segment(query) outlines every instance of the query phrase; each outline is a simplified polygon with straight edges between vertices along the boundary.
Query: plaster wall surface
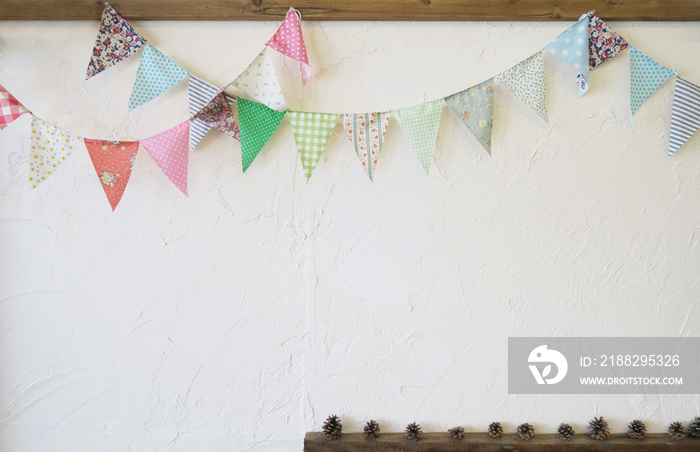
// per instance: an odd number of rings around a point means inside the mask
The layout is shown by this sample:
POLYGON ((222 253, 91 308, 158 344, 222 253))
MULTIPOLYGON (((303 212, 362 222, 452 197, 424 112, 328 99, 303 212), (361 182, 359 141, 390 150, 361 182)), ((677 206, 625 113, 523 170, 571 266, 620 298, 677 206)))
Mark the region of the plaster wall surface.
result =
MULTIPOLYGON (((29 115, 0 132, 0 448, 6 452, 143 451, 300 451, 305 431, 319 430, 326 415, 340 414, 347 431, 360 431, 366 419, 378 419, 384 431, 399 431, 415 420, 428 432, 460 425, 475 431, 498 419, 510 430, 526 420, 544 433, 567 421, 580 431, 594 415, 604 415, 618 432, 633 418, 644 419, 652 432, 700 414, 699 395, 507 395, 507 336, 700 336, 700 136, 693 137, 673 158, 666 157, 673 85, 670 80, 645 103, 630 126, 628 52, 592 72, 590 91, 579 100, 572 69, 546 54, 549 126, 497 83, 492 157, 488 156, 458 119, 445 109, 431 173, 426 177, 398 124, 392 120, 373 184, 368 180, 339 124, 310 182, 306 182, 286 119, 245 175, 241 173, 240 144, 214 130, 190 156, 189 198, 181 195, 142 148, 121 204, 111 212, 86 151, 81 148, 38 190, 28 188, 29 115)), ((342 113, 386 110, 440 98, 479 83, 531 55, 571 24, 567 23, 304 23, 304 31, 314 77, 304 88, 294 79, 294 65, 276 58, 291 109, 342 113)), ((42 119, 84 137, 128 140, 149 137, 188 118, 186 82, 130 113, 127 102, 139 58, 133 58, 86 82, 84 75, 98 23, 94 22, 0 22, 0 82, 42 119)), ((138 32, 191 73, 220 86, 233 80, 258 53, 279 24, 235 22, 132 22, 138 32)), ((614 23, 614 27, 637 48, 697 84, 700 80, 700 23, 614 23)))

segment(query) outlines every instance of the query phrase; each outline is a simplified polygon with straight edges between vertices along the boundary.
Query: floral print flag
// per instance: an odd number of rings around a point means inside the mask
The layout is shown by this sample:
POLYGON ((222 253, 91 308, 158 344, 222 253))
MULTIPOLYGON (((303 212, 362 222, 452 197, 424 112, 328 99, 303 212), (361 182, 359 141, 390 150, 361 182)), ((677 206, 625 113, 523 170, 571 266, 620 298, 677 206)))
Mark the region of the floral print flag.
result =
POLYGON ((546 122, 548 122, 548 117, 546 105, 546 88, 542 53, 539 52, 495 77, 516 95, 520 99, 531 108, 546 122))
POLYGON ((82 141, 81 137, 74 135, 33 116, 32 118, 31 131, 30 171, 29 180, 31 188, 35 188, 55 172, 58 168, 71 154, 82 141))
POLYGON ((589 69, 593 69, 607 61, 615 56, 620 52, 628 47, 627 41, 614 31, 604 22, 592 12, 588 14, 590 19, 589 26, 589 69))
POLYGON ((338 120, 339 114, 290 111, 288 113, 290 123, 300 156, 307 180, 309 180, 324 150, 332 132, 338 120))
POLYGON ((147 139, 141 140, 141 143, 165 174, 179 190, 188 195, 187 181, 188 177, 189 137, 190 120, 188 120, 172 128, 147 139))
POLYGON ((412 148, 416 154, 426 174, 428 174, 431 164, 441 119, 444 99, 434 101, 397 110, 394 113, 412 148))
POLYGON ((633 116, 645 101, 662 85, 671 77, 676 76, 678 71, 661 66, 656 62, 632 46, 630 46, 630 75, 631 79, 630 88, 631 115, 633 116))
POLYGON ((24 114, 29 112, 15 97, 0 85, 0 130, 2 130, 15 120, 24 114))
POLYGON ((279 125, 286 112, 281 112, 271 109, 263 104, 239 98, 237 102, 241 136, 242 165, 243 173, 247 170, 279 125))
POLYGON ((122 17, 119 13, 110 6, 108 4, 103 11, 101 24, 99 29, 91 58, 87 69, 86 80, 108 68, 130 57, 145 45, 145 40, 139 35, 135 31, 122 17))
POLYGON ((677 76, 675 85, 671 121, 669 147, 669 156, 674 154, 686 141, 700 129, 700 86, 678 77, 677 76))
POLYGON ((114 212, 123 195, 125 189, 130 177, 139 146, 139 142, 97 140, 89 139, 85 139, 84 142, 92 161, 102 187, 114 212))
POLYGON ((231 84, 243 93, 248 97, 261 103, 272 109, 279 111, 285 111, 287 106, 274 66, 267 52, 267 46, 254 60, 231 84))
POLYGON ((194 119, 199 120, 211 127, 214 127, 235 139, 240 141, 240 130, 231 106, 236 101, 236 97, 224 92, 222 88, 218 94, 195 115, 194 119))
POLYGON ((374 173, 388 127, 390 114, 385 112, 377 112, 375 113, 353 114, 344 114, 342 119, 344 128, 348 135, 350 142, 354 145, 355 152, 362 163, 364 169, 370 180, 373 181, 374 173))
POLYGON ((133 109, 155 98, 188 76, 187 72, 158 50, 148 44, 147 43, 140 61, 131 95, 129 101, 129 110, 133 109))
POLYGON ((589 84, 589 51, 588 47, 589 25, 589 14, 583 14, 577 23, 559 35, 556 40, 547 45, 545 49, 560 59, 573 67, 577 72, 576 82, 580 89, 579 96, 581 96, 588 90, 589 84))
POLYGON ((290 8, 284 21, 275 34, 265 45, 279 52, 300 62, 300 67, 302 82, 305 84, 310 77, 311 73, 308 57, 301 30, 300 18, 297 11, 294 8, 290 8))
POLYGON ((491 153, 491 140, 493 125, 493 107, 494 87, 493 89, 494 78, 488 80, 444 99, 446 103, 474 135, 479 142, 490 155, 491 153))

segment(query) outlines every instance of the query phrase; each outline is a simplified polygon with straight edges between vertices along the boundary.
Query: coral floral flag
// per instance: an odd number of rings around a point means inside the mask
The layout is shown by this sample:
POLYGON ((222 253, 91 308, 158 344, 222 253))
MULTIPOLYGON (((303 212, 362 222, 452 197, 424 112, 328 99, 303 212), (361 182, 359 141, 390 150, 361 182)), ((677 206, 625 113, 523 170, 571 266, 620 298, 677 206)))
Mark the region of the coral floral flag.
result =
POLYGON ((186 195, 188 195, 187 189, 189 144, 190 121, 188 120, 174 127, 149 138, 140 141, 141 143, 172 183, 186 195))
POLYGON ((84 139, 85 144, 93 163, 102 187, 113 210, 115 210, 121 199, 131 174, 138 149, 139 143, 137 142, 97 140, 89 139, 84 139))
POLYGON ((303 83, 306 83, 310 77, 311 71, 307 54, 301 30, 301 26, 298 13, 294 8, 290 8, 284 21, 275 34, 265 45, 275 50, 300 62, 300 68, 303 83))
POLYGON ((11 123, 22 115, 29 112, 15 97, 0 85, 0 131, 6 127, 11 123))

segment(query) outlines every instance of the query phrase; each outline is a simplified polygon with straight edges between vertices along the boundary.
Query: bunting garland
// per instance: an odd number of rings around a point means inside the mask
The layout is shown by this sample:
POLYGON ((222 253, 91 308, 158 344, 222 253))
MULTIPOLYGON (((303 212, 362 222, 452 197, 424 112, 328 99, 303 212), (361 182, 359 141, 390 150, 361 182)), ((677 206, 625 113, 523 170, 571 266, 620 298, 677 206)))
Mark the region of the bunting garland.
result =
MULTIPOLYGON (((307 181, 315 169, 340 116, 336 113, 316 113, 288 111, 275 68, 268 54, 268 47, 299 61, 304 83, 309 79, 310 71, 297 10, 290 9, 283 23, 252 63, 229 85, 220 88, 189 74, 177 64, 145 41, 114 9, 106 6, 87 73, 88 79, 143 49, 129 104, 130 109, 149 101, 189 76, 189 120, 156 135, 139 141, 115 141, 83 139, 32 115, 29 183, 33 189, 54 173, 81 142, 86 148, 113 211, 120 202, 132 171, 139 144, 143 145, 169 179, 187 196, 188 154, 212 127, 241 141, 242 172, 247 170, 287 113, 307 181), (245 96, 239 98, 226 92, 227 86, 235 88, 245 96)), ((544 48, 570 65, 578 72, 577 81, 581 95, 589 89, 589 71, 630 48, 630 119, 644 102, 669 78, 676 77, 670 126, 668 155, 673 155, 700 127, 700 86, 677 76, 678 71, 663 66, 633 47, 592 12, 581 16, 577 22, 544 48)), ((490 155, 493 123, 494 78, 490 79, 445 98, 391 111, 341 115, 343 127, 368 177, 372 182, 391 116, 395 116, 425 172, 429 174, 441 120, 444 101, 490 155)), ((544 119, 548 120, 542 50, 494 77, 544 119)), ((29 111, 11 94, 0 85, 0 131, 29 111)))
POLYGON ((115 210, 122 197, 131 174, 139 146, 139 142, 126 142, 99 140, 85 139, 84 142, 94 166, 101 185, 113 210, 115 210))
POLYGON ((326 144, 338 120, 339 115, 326 113, 316 113, 293 111, 289 111, 288 114, 290 123, 307 180, 309 180, 326 146, 326 144))
POLYGON ((394 112, 409 142, 424 170, 428 174, 431 165, 442 113, 443 99, 438 100, 414 106, 396 110, 394 112))
POLYGON ((513 92, 513 94, 534 110, 545 122, 548 122, 548 117, 546 105, 546 88, 542 53, 538 52, 527 59, 498 75, 496 78, 513 92))
POLYGON ((129 110, 133 109, 155 98, 188 76, 187 72, 158 50, 148 44, 147 43, 141 57, 129 103, 129 110))
POLYGON ((3 87, 0 84, 0 130, 2 130, 15 120, 24 114, 29 112, 18 100, 3 87))
POLYGON ((388 127, 390 117, 389 113, 376 112, 378 113, 352 114, 347 114, 343 115, 343 125, 350 141, 354 145, 355 152, 362 163, 364 169, 371 181, 374 181, 374 174, 388 127))

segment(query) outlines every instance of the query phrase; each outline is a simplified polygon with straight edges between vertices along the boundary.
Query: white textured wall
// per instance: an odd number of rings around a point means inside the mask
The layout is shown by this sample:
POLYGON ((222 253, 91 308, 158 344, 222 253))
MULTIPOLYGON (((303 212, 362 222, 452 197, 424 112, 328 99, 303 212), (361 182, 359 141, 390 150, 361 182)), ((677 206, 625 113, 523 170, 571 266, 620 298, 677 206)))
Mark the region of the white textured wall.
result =
MULTIPOLYGON (((605 415, 618 432, 633 418, 642 418, 656 432, 675 419, 686 422, 700 412, 698 395, 538 396, 506 395, 506 337, 527 335, 700 336, 700 136, 695 137, 671 159, 666 154, 673 82, 668 83, 643 106, 630 127, 628 109, 628 58, 626 53, 593 72, 590 92, 578 100, 571 69, 547 58, 551 127, 546 125, 502 87, 497 87, 493 155, 490 159, 452 113, 445 111, 431 175, 426 177, 396 123, 392 122, 374 184, 369 182, 339 127, 310 182, 306 184, 286 120, 245 176, 241 172, 239 144, 213 131, 191 157, 189 199, 172 185, 145 152, 141 152, 121 205, 112 214, 86 151, 76 152, 53 177, 33 192, 27 185, 29 132, 27 115, 0 135, 0 451, 299 451, 305 431, 318 430, 327 414, 342 415, 347 431, 358 431, 366 419, 377 418, 388 432, 416 420, 427 430, 444 430, 457 424, 478 431, 495 419, 510 428, 528 420, 540 431, 551 431, 564 420, 581 429, 593 415, 605 415)), ((529 56, 569 25, 564 23, 305 23, 304 31, 315 76, 307 87, 287 86, 291 108, 312 111, 370 111, 405 106, 447 95, 477 83, 529 56)), ((187 118, 186 83, 130 114, 126 103, 139 59, 134 58, 86 82, 83 78, 98 23, 5 23, 0 23, 0 82, 38 115, 67 130, 92 138, 129 139, 148 137, 187 118)), ((230 81, 251 61, 274 31, 277 23, 135 23, 135 27, 152 43, 190 71, 219 85, 230 81)), ((642 51, 700 83, 700 24, 619 23, 615 27, 642 51)))

